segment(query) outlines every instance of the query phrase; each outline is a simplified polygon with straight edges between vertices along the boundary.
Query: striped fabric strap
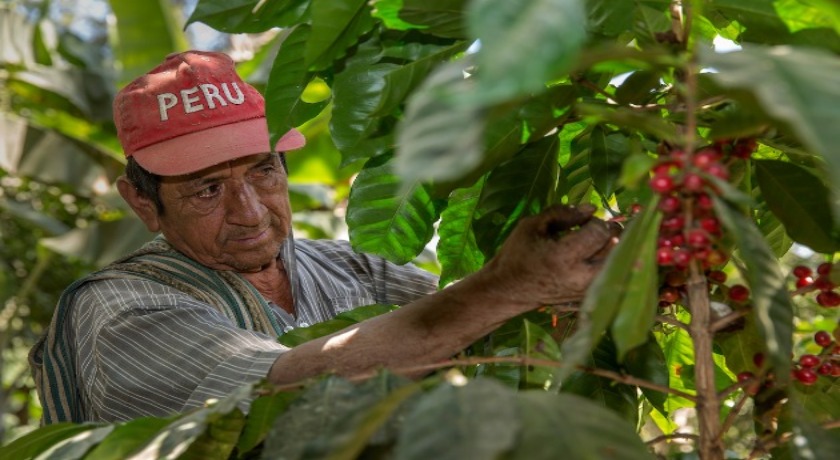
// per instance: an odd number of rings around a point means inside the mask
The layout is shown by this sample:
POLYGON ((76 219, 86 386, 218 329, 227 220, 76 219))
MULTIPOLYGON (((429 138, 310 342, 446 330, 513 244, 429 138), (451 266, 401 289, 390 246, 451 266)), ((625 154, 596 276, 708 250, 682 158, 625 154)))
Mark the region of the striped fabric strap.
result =
POLYGON ((167 285, 216 308, 240 328, 277 336, 282 333, 282 328, 271 311, 271 307, 253 286, 238 274, 232 272, 212 270, 190 259, 173 249, 162 237, 158 237, 135 252, 95 273, 77 281, 67 288, 60 298, 48 330, 30 352, 29 360, 34 379, 41 390, 39 395, 44 411, 43 422, 47 424, 65 421, 82 421, 81 397, 78 393, 72 335, 67 325, 73 298, 81 286, 92 281, 117 278, 138 278, 149 279, 167 285))

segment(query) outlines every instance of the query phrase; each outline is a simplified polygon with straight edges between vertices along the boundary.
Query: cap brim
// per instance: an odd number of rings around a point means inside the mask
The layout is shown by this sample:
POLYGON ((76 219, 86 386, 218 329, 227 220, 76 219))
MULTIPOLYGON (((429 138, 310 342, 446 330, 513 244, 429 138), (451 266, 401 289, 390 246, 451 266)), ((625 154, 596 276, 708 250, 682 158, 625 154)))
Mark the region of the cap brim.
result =
MULTIPOLYGON (((247 156, 272 151, 269 147, 269 137, 266 119, 261 117, 206 129, 163 141, 137 151, 132 155, 143 168, 152 173, 163 176, 173 176, 190 174, 220 163, 247 156)), ((279 140, 273 151, 281 152, 298 149, 304 146, 306 142, 304 137, 299 131, 292 129, 279 140)))

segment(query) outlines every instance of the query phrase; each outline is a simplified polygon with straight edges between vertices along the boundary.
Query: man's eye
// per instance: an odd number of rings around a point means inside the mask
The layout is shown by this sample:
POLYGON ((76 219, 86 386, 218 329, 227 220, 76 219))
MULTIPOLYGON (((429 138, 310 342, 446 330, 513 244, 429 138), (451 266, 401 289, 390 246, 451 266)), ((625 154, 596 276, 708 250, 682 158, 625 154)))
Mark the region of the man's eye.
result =
POLYGON ((275 166, 270 164, 266 164, 261 166, 255 171, 256 175, 263 177, 273 174, 276 170, 275 166))
POLYGON ((195 195, 200 198, 211 198, 215 196, 219 193, 221 187, 217 183, 206 187, 198 191, 195 195))

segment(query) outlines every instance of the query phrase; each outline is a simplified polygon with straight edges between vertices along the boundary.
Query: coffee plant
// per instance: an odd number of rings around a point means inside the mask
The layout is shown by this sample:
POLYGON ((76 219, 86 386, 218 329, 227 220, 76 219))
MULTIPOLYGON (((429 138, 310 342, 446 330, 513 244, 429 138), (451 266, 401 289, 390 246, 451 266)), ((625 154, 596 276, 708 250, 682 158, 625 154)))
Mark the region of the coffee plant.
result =
MULTIPOLYGON (((398 375, 419 369, 392 369, 348 379, 329 376, 280 388, 261 382, 192 412, 111 424, 61 424, 39 428, 0 449, 1 458, 623 458, 722 458, 831 459, 840 451, 840 272, 833 260, 840 245, 840 92, 840 6, 832 0, 258 0, 199 0, 185 26, 201 23, 225 34, 259 33, 272 38, 239 68, 265 92, 270 132, 275 140, 294 125, 308 134, 309 146, 289 159, 336 154, 336 169, 353 178, 346 201, 346 220, 352 247, 402 263, 413 262, 434 242, 441 287, 457 282, 489 261, 517 221, 555 203, 596 205, 602 218, 624 226, 618 243, 581 304, 551 305, 512 320, 449 361, 425 367, 429 377, 411 382, 398 375)), ((360 307, 328 322, 286 333, 278 339, 290 347, 392 309, 390 305, 360 307)), ((125 34, 114 55, 127 57, 133 35, 125 34)), ((112 0, 118 23, 126 18, 125 3, 112 0)), ((122 81, 146 69, 125 68, 122 81)))

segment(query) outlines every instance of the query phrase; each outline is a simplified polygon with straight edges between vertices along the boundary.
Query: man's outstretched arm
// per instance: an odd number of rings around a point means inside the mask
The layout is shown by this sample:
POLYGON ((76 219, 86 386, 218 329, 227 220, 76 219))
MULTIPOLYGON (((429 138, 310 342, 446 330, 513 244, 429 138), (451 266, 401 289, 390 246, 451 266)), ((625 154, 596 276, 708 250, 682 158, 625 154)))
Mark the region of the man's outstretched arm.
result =
POLYGON ((436 293, 426 296, 390 313, 373 318, 333 334, 300 345, 278 357, 269 372, 269 380, 278 384, 295 382, 329 372, 349 376, 380 368, 405 368, 443 361, 501 325, 510 318, 542 306, 580 301, 616 239, 608 224, 591 216, 593 209, 557 206, 520 222, 495 257, 478 272, 436 293))

